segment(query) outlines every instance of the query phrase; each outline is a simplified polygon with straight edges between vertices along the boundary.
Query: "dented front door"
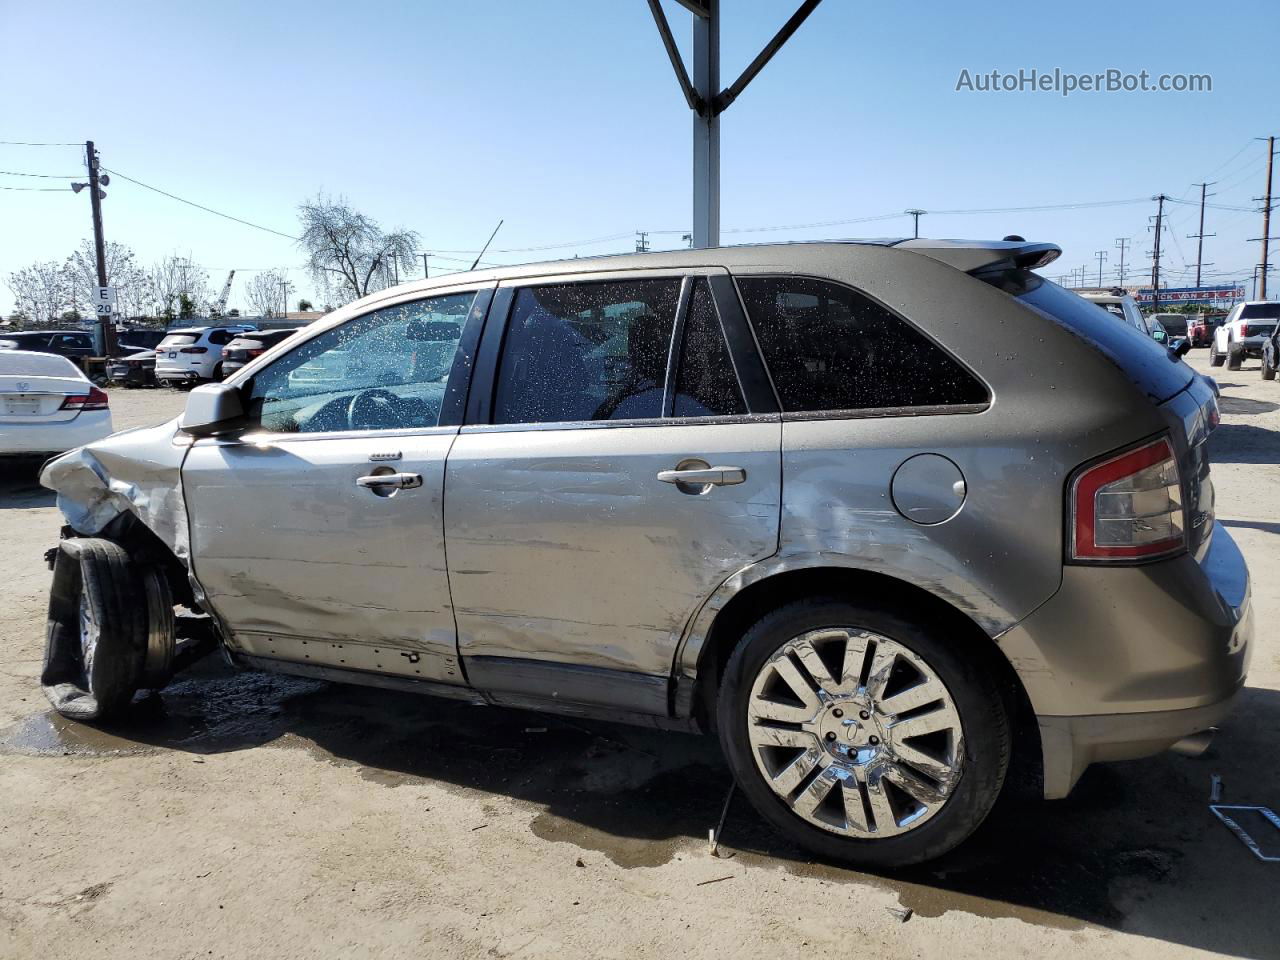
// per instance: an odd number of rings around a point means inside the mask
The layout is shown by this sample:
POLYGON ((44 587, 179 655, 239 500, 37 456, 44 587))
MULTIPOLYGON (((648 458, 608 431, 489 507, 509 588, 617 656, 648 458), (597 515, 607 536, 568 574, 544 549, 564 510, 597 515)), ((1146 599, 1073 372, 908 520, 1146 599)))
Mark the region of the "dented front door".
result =
POLYGON ((471 289, 416 299, 402 297, 313 336, 253 373, 241 386, 249 425, 239 435, 196 440, 183 466, 182 479, 189 514, 193 573, 228 631, 231 648, 251 656, 455 684, 465 683, 456 657, 456 633, 445 565, 442 506, 444 463, 458 430, 474 346, 488 301, 488 291, 471 289))

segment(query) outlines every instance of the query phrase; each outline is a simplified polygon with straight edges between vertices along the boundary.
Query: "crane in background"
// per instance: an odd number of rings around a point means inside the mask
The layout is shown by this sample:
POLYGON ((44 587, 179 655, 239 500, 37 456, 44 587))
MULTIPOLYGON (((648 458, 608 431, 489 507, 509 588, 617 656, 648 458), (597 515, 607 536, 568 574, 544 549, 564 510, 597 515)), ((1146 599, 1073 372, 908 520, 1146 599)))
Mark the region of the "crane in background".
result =
POLYGON ((212 303, 210 307, 210 317, 221 317, 224 313, 235 274, 235 270, 233 268, 229 273, 223 288, 217 300, 212 303))

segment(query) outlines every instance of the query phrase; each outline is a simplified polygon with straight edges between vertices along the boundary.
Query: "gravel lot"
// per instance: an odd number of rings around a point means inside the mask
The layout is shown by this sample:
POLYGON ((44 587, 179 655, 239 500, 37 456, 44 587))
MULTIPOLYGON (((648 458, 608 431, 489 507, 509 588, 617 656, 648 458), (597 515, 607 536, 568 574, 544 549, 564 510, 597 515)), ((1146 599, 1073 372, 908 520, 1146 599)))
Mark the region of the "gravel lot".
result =
MULTIPOLYGON (((1206 809, 1210 773, 1221 773, 1228 801, 1280 804, 1276 743, 1280 732, 1280 577, 1280 384, 1262 382, 1252 361, 1240 372, 1221 371, 1223 425, 1213 440, 1219 512, 1252 566, 1258 631, 1249 687, 1210 753, 1194 760, 1171 755, 1090 770, 1070 799, 1007 812, 949 858, 905 875, 876 876, 823 865, 784 845, 741 803, 732 808, 719 859, 709 855, 705 836, 718 817, 728 778, 714 741, 258 674, 231 674, 212 658, 137 709, 137 719, 105 731, 70 724, 50 713, 37 685, 49 575, 40 560, 61 524, 51 495, 34 485, 32 464, 9 465, 0 481, 0 937, 0 957, 478 957, 805 957, 868 953, 878 958, 1027 956, 1176 957, 1211 954, 1255 958, 1280 956, 1280 865, 1259 863, 1206 809)), ((180 392, 112 390, 117 428, 162 421, 181 410, 180 392)), ((1196 350, 1192 363, 1207 372, 1207 351, 1196 350)))

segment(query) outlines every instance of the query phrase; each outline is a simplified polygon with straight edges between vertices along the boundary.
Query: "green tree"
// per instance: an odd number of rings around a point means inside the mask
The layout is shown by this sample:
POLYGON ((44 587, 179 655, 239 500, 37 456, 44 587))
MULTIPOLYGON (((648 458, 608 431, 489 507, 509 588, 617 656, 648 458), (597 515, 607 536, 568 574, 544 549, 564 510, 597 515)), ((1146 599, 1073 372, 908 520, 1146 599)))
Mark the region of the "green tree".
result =
POLYGON ((313 311, 313 303, 305 298, 298 301, 298 310, 301 312, 313 311))
POLYGON ((178 298, 178 319, 186 320, 192 318, 195 314, 195 302, 187 293, 181 292, 178 298))

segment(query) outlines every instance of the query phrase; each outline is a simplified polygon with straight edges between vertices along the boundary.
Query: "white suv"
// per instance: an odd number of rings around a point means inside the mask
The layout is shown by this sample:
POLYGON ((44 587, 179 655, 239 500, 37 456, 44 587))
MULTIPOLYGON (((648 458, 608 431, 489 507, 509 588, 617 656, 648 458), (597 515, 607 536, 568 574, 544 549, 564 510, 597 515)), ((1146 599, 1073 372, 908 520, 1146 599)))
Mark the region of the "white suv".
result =
POLYGON ((1280 318, 1280 301, 1247 301, 1235 305, 1221 326, 1216 329, 1210 345, 1210 361, 1213 366, 1221 366, 1225 363, 1230 370, 1238 370, 1246 357, 1261 359, 1264 342, 1275 329, 1280 318))
POLYGON ((222 379, 221 359, 224 346, 241 333, 256 328, 249 323, 225 326, 170 329, 156 349, 155 381, 161 386, 222 379))
POLYGON ((1133 297, 1120 288, 1091 290, 1077 291, 1081 297, 1097 305, 1147 336, 1152 336, 1152 328, 1148 321, 1144 318, 1133 297))

